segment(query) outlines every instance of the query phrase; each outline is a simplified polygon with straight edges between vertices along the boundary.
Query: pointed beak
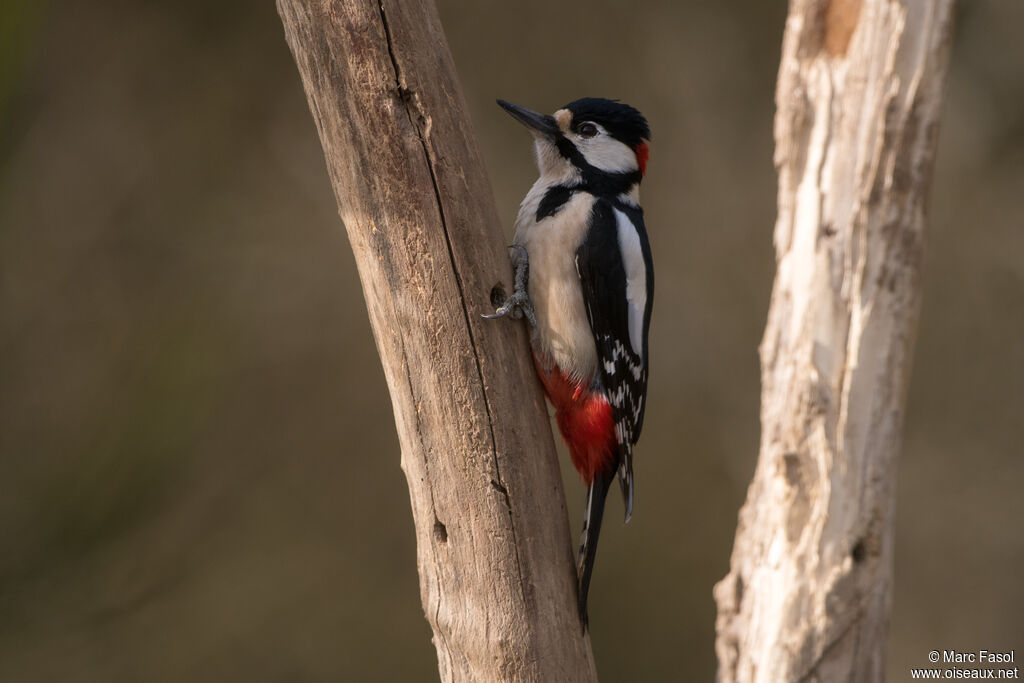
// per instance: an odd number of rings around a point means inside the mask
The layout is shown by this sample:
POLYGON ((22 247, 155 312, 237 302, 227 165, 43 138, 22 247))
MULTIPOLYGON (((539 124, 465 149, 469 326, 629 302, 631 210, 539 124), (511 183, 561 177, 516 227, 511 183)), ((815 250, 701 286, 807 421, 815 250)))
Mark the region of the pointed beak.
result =
POLYGON ((553 116, 547 115, 543 115, 523 107, 498 99, 497 104, 507 111, 511 116, 531 130, 553 138, 559 134, 559 129, 553 116))

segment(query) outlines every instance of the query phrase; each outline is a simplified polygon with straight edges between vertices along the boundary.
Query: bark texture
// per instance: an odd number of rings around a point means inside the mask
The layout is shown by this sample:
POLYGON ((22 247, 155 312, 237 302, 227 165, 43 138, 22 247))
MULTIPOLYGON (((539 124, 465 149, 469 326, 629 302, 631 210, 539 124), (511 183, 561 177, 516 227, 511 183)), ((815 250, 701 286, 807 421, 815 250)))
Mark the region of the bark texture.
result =
POLYGON ((951 0, 791 0, 776 95, 776 165, 779 176, 776 234, 777 271, 762 348, 762 434, 757 468, 740 516, 729 574, 714 588, 718 608, 716 648, 720 682, 882 681, 892 579, 894 482, 914 332, 919 306, 925 216, 950 39, 951 0))
POLYGON ((321 140, 338 205, 355 254, 375 338, 391 394, 415 521, 422 603, 433 631, 442 681, 550 680, 587 682, 596 678, 588 637, 582 634, 575 607, 575 576, 565 503, 546 410, 534 373, 522 323, 482 321, 479 314, 492 311, 492 287, 511 291, 511 272, 506 245, 443 31, 432 0, 278 0, 277 4, 321 140))

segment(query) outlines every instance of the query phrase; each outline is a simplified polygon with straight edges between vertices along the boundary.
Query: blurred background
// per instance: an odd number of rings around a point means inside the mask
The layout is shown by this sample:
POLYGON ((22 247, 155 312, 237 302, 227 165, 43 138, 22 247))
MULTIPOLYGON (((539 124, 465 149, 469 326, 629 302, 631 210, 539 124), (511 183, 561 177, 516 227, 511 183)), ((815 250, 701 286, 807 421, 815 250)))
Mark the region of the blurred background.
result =
MULTIPOLYGON (((429 681, 438 673, 418 594, 413 528, 390 405, 347 240, 339 220, 310 114, 272 2, 4 0, 0 19, 0 681, 429 681)), ((591 601, 593 646, 604 681, 713 680, 713 583, 726 573, 736 520, 755 462, 758 441, 759 345, 774 268, 773 94, 785 12, 784 2, 571 2, 438 0, 506 228, 535 175, 528 136, 492 103, 497 96, 548 112, 584 94, 621 98, 645 111, 653 128, 652 158, 642 194, 658 267, 648 418, 637 459, 638 501, 631 525, 607 525, 591 601)), ((905 680, 931 649, 1024 649, 1024 460, 1024 41, 1024 2, 972 0, 961 3, 931 205, 924 297, 899 475, 896 586, 889 658, 889 680, 905 680)), ((567 469, 572 529, 578 528, 584 489, 567 469)))

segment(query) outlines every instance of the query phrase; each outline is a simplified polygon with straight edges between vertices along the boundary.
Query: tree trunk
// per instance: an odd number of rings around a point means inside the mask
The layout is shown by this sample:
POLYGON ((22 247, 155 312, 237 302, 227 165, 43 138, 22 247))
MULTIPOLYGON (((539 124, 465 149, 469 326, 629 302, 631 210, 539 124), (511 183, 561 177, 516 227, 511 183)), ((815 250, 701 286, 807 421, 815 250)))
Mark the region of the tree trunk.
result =
POLYGON ((716 647, 720 682, 839 681, 882 681, 892 582, 894 481, 914 333, 920 298, 925 209, 935 153, 941 94, 950 42, 951 0, 791 0, 777 88, 776 163, 779 175, 778 218, 774 236, 778 267, 761 354, 762 372, 762 433, 758 463, 739 522, 729 573, 714 589, 718 610, 716 647))
MULTIPOLYGON (((308 97, 340 211, 355 254, 375 338, 391 394, 415 521, 422 603, 433 631, 442 681, 550 680, 589 681, 597 679, 588 638, 582 632, 575 605, 575 575, 565 502, 545 405, 534 372, 523 325, 481 320, 480 314, 493 311, 492 287, 511 291, 511 267, 488 181, 439 19, 431 0, 278 0, 278 9, 308 97)), ((374 486, 374 482, 351 482, 339 486, 374 486)))

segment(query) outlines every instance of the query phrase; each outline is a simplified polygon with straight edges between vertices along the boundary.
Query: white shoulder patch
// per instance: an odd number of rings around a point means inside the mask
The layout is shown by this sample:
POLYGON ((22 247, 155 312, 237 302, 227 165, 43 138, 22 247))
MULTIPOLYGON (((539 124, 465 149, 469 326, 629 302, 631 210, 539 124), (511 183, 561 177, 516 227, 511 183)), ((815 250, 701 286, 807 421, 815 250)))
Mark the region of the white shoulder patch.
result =
POLYGON ((622 255, 627 279, 626 292, 628 307, 628 320, 630 343, 635 354, 643 359, 643 319, 647 301, 646 270, 638 232, 627 216, 620 209, 615 209, 619 247, 622 255))

